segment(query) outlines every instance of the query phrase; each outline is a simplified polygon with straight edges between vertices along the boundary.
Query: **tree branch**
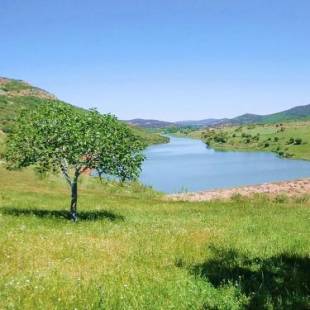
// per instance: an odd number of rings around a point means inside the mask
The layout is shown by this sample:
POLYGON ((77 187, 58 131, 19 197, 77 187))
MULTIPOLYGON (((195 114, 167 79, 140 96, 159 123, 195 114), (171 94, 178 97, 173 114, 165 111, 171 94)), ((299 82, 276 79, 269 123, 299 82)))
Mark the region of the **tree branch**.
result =
POLYGON ((61 159, 60 162, 60 167, 63 175, 65 179, 71 188, 72 182, 72 181, 68 173, 68 166, 65 160, 63 159, 61 159))

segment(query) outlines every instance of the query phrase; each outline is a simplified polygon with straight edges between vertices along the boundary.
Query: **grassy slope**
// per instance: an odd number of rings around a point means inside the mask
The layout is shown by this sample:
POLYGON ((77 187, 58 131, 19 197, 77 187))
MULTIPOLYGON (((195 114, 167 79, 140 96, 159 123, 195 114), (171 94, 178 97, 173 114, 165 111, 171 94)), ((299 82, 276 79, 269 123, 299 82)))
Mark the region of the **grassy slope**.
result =
MULTIPOLYGON (((46 100, 59 101, 57 98, 43 90, 34 87, 22 81, 13 80, 9 80, 6 82, 0 83, 0 130, 5 131, 10 131, 15 121, 16 117, 20 111, 24 108, 31 108, 38 104, 43 104, 46 100)), ((167 142, 167 138, 163 137, 156 133, 152 133, 146 130, 132 126, 132 130, 144 141, 148 144, 154 144, 163 143, 167 142)), ((1 147, 1 139, 0 142, 0 152, 3 145, 1 147)))
POLYGON ((247 305, 257 309, 274 305, 280 308, 304 309, 309 303, 309 258, 310 249, 309 232, 310 202, 306 198, 287 201, 284 197, 272 201, 260 196, 250 200, 235 199, 228 202, 196 203, 162 201, 160 195, 136 185, 121 187, 111 183, 101 185, 94 179, 84 177, 80 185, 80 220, 76 225, 63 218, 68 207, 68 189, 62 180, 52 176, 45 180, 40 180, 29 170, 22 172, 8 172, 0 167, 0 308, 29 309, 37 308, 46 309, 201 309, 240 309, 247 305))
MULTIPOLYGON (((231 126, 216 129, 215 134, 224 134, 227 141, 223 143, 216 142, 211 139, 210 146, 219 150, 236 150, 249 151, 253 150, 279 152, 283 152, 283 156, 291 157, 294 158, 310 160, 310 121, 300 121, 296 122, 288 122, 283 124, 284 131, 281 131, 281 127, 274 124, 257 125, 231 126), (302 138, 302 144, 300 145, 288 144, 290 138, 302 138), (242 134, 249 134, 253 137, 259 134, 259 140, 257 141, 251 138, 248 142, 246 137, 242 137, 242 134), (276 136, 279 141, 274 141, 276 136)), ((203 137, 204 130, 196 131, 189 134, 191 137, 198 138, 203 137)))
POLYGON ((280 112, 265 116, 262 117, 262 121, 265 123, 272 123, 290 121, 298 121, 309 120, 310 118, 310 105, 303 105, 305 106, 301 106, 295 107, 286 111, 280 112))
POLYGON ((0 129, 0 161, 3 155, 2 154, 4 153, 5 145, 5 135, 0 129))
POLYGON ((147 141, 145 142, 149 145, 156 144, 167 143, 169 142, 169 138, 166 137, 161 135, 162 134, 151 132, 150 130, 134 126, 130 126, 137 136, 141 137, 142 140, 147 141))

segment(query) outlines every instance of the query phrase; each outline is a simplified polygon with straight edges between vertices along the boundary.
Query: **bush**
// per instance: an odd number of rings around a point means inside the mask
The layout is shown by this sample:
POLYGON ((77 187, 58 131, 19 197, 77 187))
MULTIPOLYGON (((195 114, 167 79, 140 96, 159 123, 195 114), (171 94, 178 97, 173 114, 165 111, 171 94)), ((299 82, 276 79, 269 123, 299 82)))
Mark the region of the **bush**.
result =
POLYGON ((295 139, 294 143, 295 145, 299 145, 302 144, 302 139, 300 138, 296 138, 298 139, 295 139))
POLYGON ((292 153, 286 152, 284 155, 285 158, 290 158, 294 156, 294 154, 292 153))
POLYGON ((260 138, 260 134, 258 133, 252 138, 256 141, 259 141, 260 138))
POLYGON ((277 195, 274 199, 274 202, 277 203, 284 203, 288 202, 288 196, 287 196, 283 194, 281 194, 277 195))
POLYGON ((287 144, 294 144, 295 140, 295 139, 291 137, 288 141, 287 144))
POLYGON ((226 139, 223 135, 219 135, 214 137, 214 141, 220 143, 226 143, 226 139))
POLYGON ((302 139, 300 138, 295 138, 295 139, 291 137, 288 141, 287 144, 301 145, 302 143, 302 139))

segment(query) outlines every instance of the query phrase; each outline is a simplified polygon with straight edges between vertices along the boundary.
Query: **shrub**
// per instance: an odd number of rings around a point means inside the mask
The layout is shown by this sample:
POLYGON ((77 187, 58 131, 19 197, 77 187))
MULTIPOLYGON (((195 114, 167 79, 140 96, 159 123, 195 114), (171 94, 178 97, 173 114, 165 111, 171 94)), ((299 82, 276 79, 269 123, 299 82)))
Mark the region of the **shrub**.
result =
POLYGON ((219 135, 214 137, 214 141, 220 143, 226 143, 226 139, 223 135, 219 135))
POLYGON ((284 155, 285 158, 290 158, 294 156, 294 154, 292 153, 286 152, 284 155))
POLYGON ((287 144, 294 144, 295 140, 295 139, 291 137, 288 141, 287 144))
POLYGON ((295 145, 299 145, 302 144, 302 139, 300 138, 296 138, 298 139, 295 139, 294 143, 295 145))
POLYGON ((259 141, 260 138, 260 134, 258 133, 252 138, 256 141, 259 141))
POLYGON ((274 200, 275 203, 284 203, 288 202, 288 196, 281 194, 280 194, 276 196, 274 200))

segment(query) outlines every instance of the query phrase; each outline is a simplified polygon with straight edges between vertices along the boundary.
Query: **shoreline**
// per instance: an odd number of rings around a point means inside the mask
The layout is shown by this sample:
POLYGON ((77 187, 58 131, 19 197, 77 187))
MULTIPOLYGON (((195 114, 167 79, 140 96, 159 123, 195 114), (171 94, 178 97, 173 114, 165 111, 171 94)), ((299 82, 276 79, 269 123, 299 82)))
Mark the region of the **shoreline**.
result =
POLYGON ((223 200, 228 200, 237 195, 240 195, 244 197, 250 197, 256 194, 263 194, 271 197, 275 197, 280 195, 284 195, 290 197, 299 196, 310 195, 310 176, 309 178, 297 179, 297 180, 274 182, 266 183, 255 185, 251 185, 232 188, 201 191, 195 192, 172 194, 165 195, 169 200, 176 201, 208 201, 220 199, 223 200))
POLYGON ((189 134, 171 134, 171 136, 178 138, 187 138, 195 140, 199 140, 206 145, 206 147, 212 149, 217 152, 257 152, 268 153, 272 154, 281 159, 290 160, 300 160, 309 162, 310 161, 310 157, 308 156, 304 157, 302 156, 300 157, 295 155, 291 157, 287 157, 281 156, 275 151, 268 149, 258 148, 252 147, 254 148, 244 146, 244 147, 240 146, 238 147, 228 144, 224 145, 212 144, 208 145, 201 137, 194 136, 189 134))

